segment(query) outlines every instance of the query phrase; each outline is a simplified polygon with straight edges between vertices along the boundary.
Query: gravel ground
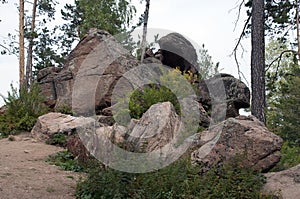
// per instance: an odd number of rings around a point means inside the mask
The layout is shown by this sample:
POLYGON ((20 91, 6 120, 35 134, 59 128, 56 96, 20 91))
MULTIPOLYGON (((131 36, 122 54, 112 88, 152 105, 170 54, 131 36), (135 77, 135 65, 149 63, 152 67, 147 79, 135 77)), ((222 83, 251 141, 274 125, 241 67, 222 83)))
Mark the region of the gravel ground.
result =
POLYGON ((72 172, 59 170, 59 167, 47 164, 45 161, 48 156, 64 149, 61 148, 45 144, 32 139, 28 133, 12 137, 13 141, 9 141, 12 139, 0 139, 0 199, 74 199, 76 183, 79 178, 79 174, 72 172))

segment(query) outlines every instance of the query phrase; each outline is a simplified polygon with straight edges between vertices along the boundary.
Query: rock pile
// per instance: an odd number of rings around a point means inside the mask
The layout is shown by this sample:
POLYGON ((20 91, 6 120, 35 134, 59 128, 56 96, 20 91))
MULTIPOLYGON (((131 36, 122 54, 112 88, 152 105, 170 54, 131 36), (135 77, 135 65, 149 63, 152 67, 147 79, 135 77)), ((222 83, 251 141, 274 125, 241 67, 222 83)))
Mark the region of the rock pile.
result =
MULTIPOLYGON (((177 115, 172 104, 168 102, 153 105, 139 120, 132 119, 129 126, 122 126, 114 121, 111 101, 114 88, 118 81, 125 74, 142 64, 131 55, 107 32, 100 30, 91 30, 79 43, 69 55, 63 68, 48 67, 40 71, 38 75, 38 81, 42 92, 46 97, 48 106, 57 110, 66 106, 70 108, 77 114, 84 113, 82 117, 69 116, 58 113, 51 113, 40 117, 32 132, 33 136, 42 140, 51 139, 55 133, 77 134, 78 129, 94 123, 98 139, 102 139, 105 135, 114 144, 129 147, 132 152, 141 153, 167 149, 163 147, 170 144, 169 150, 176 150, 173 146, 177 144, 180 129, 188 128, 188 125, 183 125, 181 121, 183 116, 177 115), (86 114, 88 109, 93 114, 86 114)), ((199 128, 198 133, 184 137, 184 143, 189 145, 187 151, 191 151, 192 161, 203 165, 208 169, 231 159, 238 155, 245 156, 244 164, 258 170, 266 171, 276 164, 280 158, 281 138, 268 131, 265 126, 252 116, 248 117, 239 116, 239 109, 249 107, 250 101, 250 90, 244 83, 230 75, 220 74, 212 78, 201 82, 196 87, 198 96, 192 100, 193 108, 199 110, 199 128), (200 129, 207 129, 201 133, 200 129)), ((171 67, 180 66, 182 71, 189 70, 197 67, 197 57, 196 52, 191 43, 182 36, 176 33, 172 33, 160 39, 160 54, 149 54, 144 63, 164 64, 171 67)), ((87 156, 87 152, 79 138, 75 136, 69 140, 69 150, 77 156, 87 156)), ((93 143, 84 144, 87 148, 93 146, 93 155, 98 146, 94 139, 93 143)))

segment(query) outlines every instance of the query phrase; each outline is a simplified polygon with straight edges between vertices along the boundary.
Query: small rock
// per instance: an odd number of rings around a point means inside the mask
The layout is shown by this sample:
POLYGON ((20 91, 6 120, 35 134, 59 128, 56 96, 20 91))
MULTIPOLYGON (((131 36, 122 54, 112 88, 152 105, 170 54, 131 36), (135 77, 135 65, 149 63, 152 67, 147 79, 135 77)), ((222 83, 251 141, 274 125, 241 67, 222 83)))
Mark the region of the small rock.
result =
POLYGON ((8 141, 16 141, 16 137, 12 135, 9 135, 8 139, 7 137, 8 141))
POLYGON ((24 153, 30 153, 30 151, 28 150, 24 150, 24 153))

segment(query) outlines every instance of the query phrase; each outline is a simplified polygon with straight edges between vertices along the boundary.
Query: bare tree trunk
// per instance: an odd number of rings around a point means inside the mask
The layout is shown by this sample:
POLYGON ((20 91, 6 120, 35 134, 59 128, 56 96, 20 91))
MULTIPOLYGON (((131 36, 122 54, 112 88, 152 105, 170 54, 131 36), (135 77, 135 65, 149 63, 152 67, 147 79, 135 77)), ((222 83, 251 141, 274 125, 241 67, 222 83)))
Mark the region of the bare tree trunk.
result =
POLYGON ((251 25, 252 23, 251 32, 251 44, 252 48, 251 55, 251 84, 252 92, 251 111, 252 115, 258 118, 261 122, 266 123, 265 112, 266 107, 265 90, 265 49, 264 26, 264 0, 253 0, 252 9, 252 18, 251 25))
POLYGON ((144 57, 146 49, 146 45, 147 29, 148 22, 149 12, 150 4, 150 0, 146 0, 146 8, 144 14, 144 19, 143 34, 141 46, 141 62, 143 62, 144 57))
POLYGON ((34 30, 35 29, 36 11, 37 4, 38 0, 34 0, 33 5, 32 15, 31 30, 29 40, 28 52, 27 56, 26 73, 26 85, 28 90, 30 86, 32 86, 33 81, 32 72, 32 66, 33 48, 34 30))
POLYGON ((24 70, 25 66, 24 57, 24 0, 19 0, 19 4, 20 8, 19 13, 19 74, 20 88, 24 86, 24 70))
POLYGON ((298 51, 298 58, 300 61, 300 40, 299 25, 299 4, 298 0, 296 0, 296 20, 297 30, 296 28, 297 32, 297 37, 298 49, 297 53, 298 51))

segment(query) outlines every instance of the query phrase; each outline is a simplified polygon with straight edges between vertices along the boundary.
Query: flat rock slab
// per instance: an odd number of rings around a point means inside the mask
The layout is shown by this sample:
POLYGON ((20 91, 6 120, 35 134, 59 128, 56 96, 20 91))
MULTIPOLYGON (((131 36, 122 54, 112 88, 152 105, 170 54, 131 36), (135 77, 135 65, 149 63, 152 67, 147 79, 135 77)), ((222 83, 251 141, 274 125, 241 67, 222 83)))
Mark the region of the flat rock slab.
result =
POLYGON ((266 173, 265 175, 267 179, 267 181, 263 189, 267 192, 275 193, 275 194, 280 196, 284 199, 295 199, 300 198, 300 164, 296 166, 287 170, 282 171, 278 172, 274 172, 266 173))
POLYGON ((48 156, 64 149, 39 142, 37 142, 29 137, 29 134, 13 137, 14 141, 9 141, 9 139, 0 139, 0 199, 75 199, 75 193, 76 183, 79 178, 79 174, 72 172, 59 170, 59 167, 51 165, 45 162, 48 156))

